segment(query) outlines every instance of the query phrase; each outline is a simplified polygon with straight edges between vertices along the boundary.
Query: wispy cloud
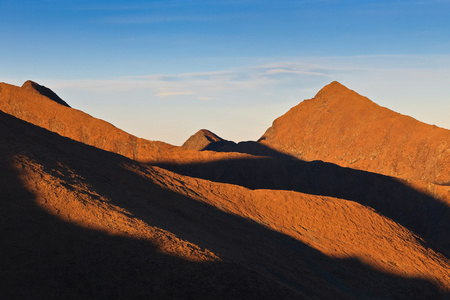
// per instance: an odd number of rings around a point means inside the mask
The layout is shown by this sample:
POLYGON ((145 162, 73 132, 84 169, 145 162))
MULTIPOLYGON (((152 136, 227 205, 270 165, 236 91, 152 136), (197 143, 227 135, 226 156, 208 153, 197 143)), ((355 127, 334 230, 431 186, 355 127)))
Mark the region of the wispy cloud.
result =
POLYGON ((244 97, 240 95, 253 95, 253 97, 273 96, 274 91, 286 92, 292 91, 297 93, 299 89, 308 89, 315 90, 321 86, 334 80, 343 81, 343 83, 359 83, 369 87, 376 81, 378 86, 393 84, 397 82, 406 82, 410 79, 415 81, 421 78, 428 79, 434 76, 449 79, 444 75, 449 71, 450 61, 450 56, 428 56, 374 55, 372 56, 335 57, 323 57, 309 58, 302 61, 293 61, 277 62, 261 65, 214 71, 171 74, 151 74, 143 76, 131 76, 108 80, 83 80, 55 81, 51 84, 56 88, 72 88, 90 90, 100 93, 135 91, 145 91, 146 96, 153 95, 155 99, 175 96, 179 99, 186 97, 189 101, 200 100, 219 101, 225 97, 244 97))
POLYGON ((104 92, 106 93, 139 90, 144 90, 158 98, 173 96, 190 96, 196 94, 188 99, 209 100, 207 101, 221 99, 223 95, 254 93, 256 95, 284 86, 301 86, 303 82, 311 82, 312 78, 320 79, 321 83, 333 80, 336 73, 343 71, 335 67, 325 67, 314 63, 292 62, 279 62, 262 65, 215 71, 172 74, 151 74, 143 76, 131 76, 108 80, 81 80, 57 81, 51 84, 56 88, 93 90, 98 93, 104 92))

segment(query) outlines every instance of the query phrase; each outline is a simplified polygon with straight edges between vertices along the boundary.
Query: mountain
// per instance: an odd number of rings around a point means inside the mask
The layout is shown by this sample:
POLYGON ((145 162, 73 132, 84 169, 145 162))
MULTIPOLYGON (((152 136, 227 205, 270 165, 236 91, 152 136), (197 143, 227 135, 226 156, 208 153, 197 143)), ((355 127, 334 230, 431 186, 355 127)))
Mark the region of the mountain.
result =
POLYGON ((185 141, 182 146, 187 149, 200 150, 198 151, 205 150, 213 150, 218 149, 224 146, 229 144, 233 145, 236 143, 229 141, 225 140, 210 131, 205 129, 201 129, 185 141))
POLYGON ((124 131, 103 120, 95 118, 81 111, 71 108, 67 105, 61 105, 60 101, 55 101, 56 94, 50 90, 28 80, 20 87, 0 82, 0 110, 26 121, 69 138, 104 150, 113 152, 141 162, 159 162, 188 163, 197 161, 216 160, 229 156, 234 157, 239 155, 204 151, 200 152, 175 146, 159 141, 150 141, 139 138, 124 131))
MULTIPOLYGON (((261 143, 247 142, 236 144, 233 149, 246 149, 235 152, 196 151, 172 146, 172 152, 153 154, 160 162, 141 160, 82 142, 74 132, 84 124, 90 136, 95 134, 96 125, 104 135, 104 146, 115 140, 125 141, 130 135, 105 122, 18 87, 0 84, 0 262, 1 270, 0 299, 41 299, 45 298, 84 299, 136 299, 140 298, 179 299, 443 299, 450 297, 450 187, 413 179, 403 179, 318 161, 308 162, 273 150, 261 143), (53 118, 64 123, 66 137, 47 128, 53 118), (272 155, 248 155, 250 147, 256 151, 270 150, 272 155), (13 111, 17 117, 4 111, 13 111)), ((150 141, 142 140, 144 145, 155 145, 150 141)))
POLYGON ((404 178, 416 179, 444 185, 450 184, 450 131, 420 122, 408 116, 402 115, 379 105, 336 82, 332 82, 321 90, 313 99, 305 100, 274 121, 272 125, 258 141, 263 145, 305 161, 320 160, 337 164, 341 166, 404 178))

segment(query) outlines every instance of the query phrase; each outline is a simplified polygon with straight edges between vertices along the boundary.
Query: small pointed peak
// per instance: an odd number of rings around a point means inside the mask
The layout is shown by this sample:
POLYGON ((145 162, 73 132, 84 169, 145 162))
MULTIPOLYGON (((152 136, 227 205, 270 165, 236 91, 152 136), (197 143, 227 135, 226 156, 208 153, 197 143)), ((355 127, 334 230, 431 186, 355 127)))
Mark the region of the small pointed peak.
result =
POLYGON ((35 82, 30 80, 27 80, 22 86, 23 89, 34 91, 40 94, 41 95, 46 97, 58 103, 67 107, 71 107, 55 93, 50 89, 35 82))
POLYGON ((339 88, 343 88, 348 89, 348 88, 339 82, 338 81, 334 81, 329 84, 330 87, 339 88))
POLYGON ((346 87, 339 82, 337 81, 333 81, 328 85, 332 86, 331 85, 335 86, 339 86, 346 87))
POLYGON ((189 149, 200 150, 205 150, 209 145, 213 143, 226 141, 212 132, 206 129, 201 129, 193 135, 186 140, 182 147, 189 149))
POLYGON ((217 135, 210 131, 206 129, 201 129, 195 134, 200 135, 202 135, 209 139, 211 141, 222 141, 225 139, 223 139, 217 135))
POLYGON ((27 80, 27 82, 26 80, 22 86, 22 88, 34 87, 35 86, 40 85, 35 82, 30 80, 27 80))

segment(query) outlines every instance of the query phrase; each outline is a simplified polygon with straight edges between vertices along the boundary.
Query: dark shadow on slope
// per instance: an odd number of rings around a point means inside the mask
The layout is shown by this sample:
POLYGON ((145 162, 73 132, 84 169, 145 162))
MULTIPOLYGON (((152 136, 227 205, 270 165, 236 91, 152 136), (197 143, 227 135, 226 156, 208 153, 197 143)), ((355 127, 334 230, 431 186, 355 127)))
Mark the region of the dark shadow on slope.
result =
POLYGON ((1 288, 4 298, 121 299, 151 298, 194 299, 249 299, 270 298, 367 299, 438 299, 450 296, 441 294, 436 286, 426 280, 389 275, 373 269, 354 259, 336 259, 328 257, 296 240, 248 220, 235 216, 157 186, 151 181, 125 168, 124 164, 134 166, 148 172, 144 167, 123 157, 74 142, 1 113, 0 118, 1 153, 0 160, 2 200, 0 213, 2 241, 8 241, 0 245, 1 288), (82 183, 88 184, 92 189, 147 223, 169 231, 184 239, 211 250, 228 260, 222 263, 193 263, 159 253, 153 244, 146 241, 111 236, 64 222, 36 207, 34 196, 27 191, 8 159, 17 154, 26 155, 45 167, 45 171, 64 181, 70 178, 69 170, 82 177, 82 183), (13 134, 1 134, 6 131, 16 131, 17 137, 13 134))
POLYGON ((428 246, 450 257, 450 208, 440 201, 430 196, 415 190, 392 177, 364 171, 341 167, 337 165, 320 161, 307 162, 295 159, 256 158, 254 159, 244 159, 224 160, 206 163, 180 165, 176 164, 156 164, 159 166, 181 174, 213 181, 234 184, 253 189, 266 189, 289 190, 316 195, 329 196, 354 201, 373 208, 381 214, 399 223, 419 235, 427 242, 428 246))
POLYGON ((201 151, 206 151, 204 150, 219 152, 232 152, 248 154, 259 156, 279 158, 294 158, 293 156, 279 152, 263 144, 252 141, 248 141, 236 143, 232 141, 226 140, 218 136, 210 131, 205 129, 201 129, 187 140, 182 146, 187 149, 191 149, 201 151))
MULTIPOLYGON (((93 148, 65 139, 0 112, 0 296, 1 300, 18 299, 278 299, 284 297, 291 299, 303 298, 301 294, 290 290, 278 282, 267 278, 244 266, 230 261, 202 263, 193 262, 161 253, 157 246, 148 241, 110 235, 94 230, 89 230, 61 220, 45 211, 35 203, 35 194, 28 191, 12 161, 13 156, 23 155, 43 164, 46 171, 55 174, 69 186, 75 183, 69 174, 63 174, 60 163, 70 161, 69 165, 85 169, 79 173, 89 172, 89 161, 99 159, 99 163, 93 166, 96 170, 94 182, 104 186, 104 180, 113 179, 102 177, 108 170, 101 163, 114 163, 114 170, 119 170, 118 164, 123 161, 121 157, 107 152, 100 152, 93 148)), ((127 192, 120 187, 111 189, 109 194, 115 200, 123 194, 113 195, 117 191, 127 192)), ((158 217, 165 219, 165 210, 171 207, 165 207, 158 210, 158 217)), ((123 180, 135 180, 127 177, 123 180)))
POLYGON ((236 143, 228 141, 221 141, 217 142, 213 142, 208 145, 204 150, 209 150, 219 152, 234 152, 246 154, 251 154, 251 155, 268 157, 284 159, 296 159, 293 156, 279 152, 265 145, 252 141, 248 141, 236 143))

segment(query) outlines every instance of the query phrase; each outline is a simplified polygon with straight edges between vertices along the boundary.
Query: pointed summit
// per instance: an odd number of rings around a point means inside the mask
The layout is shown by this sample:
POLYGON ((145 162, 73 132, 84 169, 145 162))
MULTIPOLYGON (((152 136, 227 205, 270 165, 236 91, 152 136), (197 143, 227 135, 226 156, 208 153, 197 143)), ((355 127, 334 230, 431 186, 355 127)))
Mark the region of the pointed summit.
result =
POLYGON ((330 83, 322 88, 319 92, 319 93, 324 92, 341 91, 351 91, 347 87, 337 81, 334 81, 330 83))
POLYGON ((323 87, 316 95, 313 99, 316 101, 323 101, 325 106, 329 103, 335 103, 341 105, 357 106, 359 110, 370 110, 377 106, 374 102, 367 98, 348 88, 337 81, 334 81, 329 84, 323 87))
POLYGON ((50 89, 37 83, 30 80, 27 80, 22 86, 22 88, 27 90, 36 92, 58 103, 67 107, 71 107, 55 93, 50 89))
POLYGON ((234 145, 234 142, 226 141, 228 140, 223 139, 217 135, 210 131, 205 129, 201 129, 193 135, 186 140, 182 147, 189 149, 196 150, 215 150, 219 146, 221 147, 225 145, 230 143, 234 145))
POLYGON ((258 141, 271 148, 307 161, 320 160, 334 163, 344 167, 349 167, 394 176, 417 179, 443 184, 450 183, 450 131, 423 123, 409 117, 380 106, 363 96, 335 81, 321 89, 314 98, 302 102, 274 121, 273 124, 258 141))

